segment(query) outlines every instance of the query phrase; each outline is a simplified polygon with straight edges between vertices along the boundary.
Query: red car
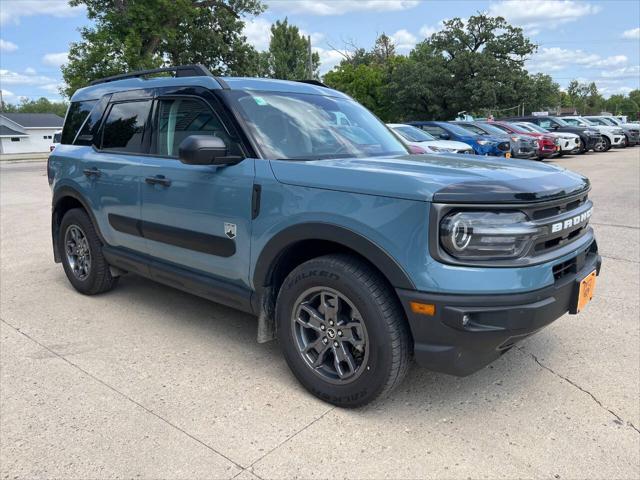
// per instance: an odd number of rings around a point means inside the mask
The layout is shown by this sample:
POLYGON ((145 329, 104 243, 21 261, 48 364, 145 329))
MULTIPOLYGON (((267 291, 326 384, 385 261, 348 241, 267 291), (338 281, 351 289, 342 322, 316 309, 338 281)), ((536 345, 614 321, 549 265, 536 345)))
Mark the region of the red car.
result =
POLYGON ((528 136, 537 138, 538 142, 538 150, 537 152, 539 160, 549 158, 557 153, 558 149, 556 143, 556 139, 552 136, 541 133, 526 131, 517 125, 502 121, 492 121, 491 125, 501 129, 510 134, 516 134, 522 136, 528 136))

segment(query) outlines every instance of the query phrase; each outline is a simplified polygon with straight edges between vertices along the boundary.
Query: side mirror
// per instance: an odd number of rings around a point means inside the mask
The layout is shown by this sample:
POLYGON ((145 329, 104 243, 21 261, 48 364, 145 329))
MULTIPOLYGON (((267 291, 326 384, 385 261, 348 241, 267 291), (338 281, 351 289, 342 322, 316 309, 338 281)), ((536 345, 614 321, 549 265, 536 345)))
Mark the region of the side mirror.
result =
POLYGON ((235 156, 227 156, 227 146, 221 138, 207 135, 191 135, 184 139, 179 146, 179 158, 182 163, 193 165, 229 165, 239 163, 243 157, 235 156))
POLYGON ((439 138, 444 139, 442 140, 447 140, 451 138, 449 133, 445 133, 447 132, 439 134, 439 138))

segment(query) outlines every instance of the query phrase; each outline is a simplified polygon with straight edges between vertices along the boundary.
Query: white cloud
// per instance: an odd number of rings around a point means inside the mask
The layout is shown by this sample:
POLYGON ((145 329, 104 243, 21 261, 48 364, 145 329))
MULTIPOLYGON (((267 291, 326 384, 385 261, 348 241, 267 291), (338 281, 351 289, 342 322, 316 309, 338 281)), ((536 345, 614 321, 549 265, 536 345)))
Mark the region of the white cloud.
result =
POLYGON ((601 76, 605 78, 634 78, 640 81, 640 65, 636 65, 634 66, 629 66, 623 67, 613 70, 606 70, 601 72, 601 76))
POLYGON ((55 79, 49 77, 36 74, 35 70, 31 69, 26 69, 24 73, 20 73, 4 69, 0 69, 0 83, 6 85, 42 85, 55 82, 55 79))
POLYGON ((303 29, 300 29, 300 34, 304 36, 305 38, 310 35, 311 39, 311 42, 312 46, 321 43, 325 38, 325 34, 320 32, 308 32, 303 29))
POLYGON ((33 68, 31 67, 27 67, 26 69, 25 67, 24 73, 28 75, 34 75, 38 72, 33 68))
POLYGON ((320 74, 323 75, 333 68, 335 66, 341 62, 350 52, 343 50, 326 49, 318 47, 314 47, 313 51, 318 53, 320 57, 320 74))
POLYGON ((623 38, 632 39, 640 39, 640 27, 632 29, 630 29, 623 32, 622 36, 623 38))
POLYGON ((426 38, 430 37, 435 33, 441 30, 441 23, 437 26, 424 25, 420 28, 419 32, 421 36, 426 38))
POLYGON ((70 7, 67 0, 2 0, 2 8, 0 8, 0 25, 11 23, 18 24, 21 17, 41 15, 48 15, 60 18, 78 15, 84 11, 84 6, 74 7, 70 7))
POLYGON ((531 34, 535 34, 544 28, 554 29, 561 25, 575 21, 584 16, 595 14, 600 11, 600 6, 594 5, 587 2, 571 0, 529 0, 525 1, 517 0, 504 0, 490 4, 489 13, 495 16, 502 16, 511 23, 522 27, 531 34))
POLYGON ((419 0, 299 0, 295 1, 287 0, 267 0, 268 6, 275 10, 282 10, 288 13, 301 14, 322 15, 320 16, 341 15, 346 13, 358 11, 398 11, 412 8, 420 4, 419 0))
POLYGON ((67 63, 68 59, 68 52, 61 52, 59 53, 49 53, 44 55, 42 59, 42 63, 49 66, 55 67, 59 67, 67 63))
POLYGON ((42 84, 39 88, 49 93, 55 94, 59 94, 61 88, 65 85, 61 82, 57 82, 59 83, 51 83, 43 85, 42 84))
POLYGON ((402 29, 389 36, 394 44, 397 50, 411 50, 415 45, 417 41, 417 37, 405 29, 402 29))
POLYGON ((13 97, 16 95, 12 92, 4 89, 1 89, 2 93, 3 99, 7 97, 13 97))
POLYGON ((18 49, 18 47, 15 43, 1 39, 0 40, 0 51, 7 52, 12 52, 18 49))
POLYGON ((271 32, 270 31, 271 23, 264 18, 256 17, 246 21, 243 33, 247 38, 248 43, 252 45, 259 51, 268 50, 271 32))
POLYGON ((597 54, 588 53, 580 49, 576 50, 565 49, 558 47, 541 48, 527 63, 528 70, 546 73, 565 69, 577 65, 583 68, 597 68, 625 65, 629 59, 624 55, 615 55, 607 57, 602 57, 597 54))

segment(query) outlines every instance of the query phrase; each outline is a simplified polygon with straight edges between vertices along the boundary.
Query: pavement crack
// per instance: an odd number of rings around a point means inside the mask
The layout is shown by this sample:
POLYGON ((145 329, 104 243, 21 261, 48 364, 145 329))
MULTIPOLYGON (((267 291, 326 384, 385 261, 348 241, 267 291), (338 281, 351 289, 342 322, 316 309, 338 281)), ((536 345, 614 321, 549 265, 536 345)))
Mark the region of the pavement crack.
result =
POLYGON ((247 468, 239 464, 227 456, 185 430, 160 415, 101 379, 65 357, 53 350, 23 331, 1 318, 0 321, 39 346, 86 375, 139 407, 149 414, 157 418, 174 429, 180 432, 209 450, 230 462, 235 466, 240 469, 240 473, 247 468))
POLYGON ((627 225, 615 224, 604 223, 594 222, 589 222, 591 226, 592 225, 596 225, 608 227, 622 228, 626 229, 639 230, 640 228, 640 227, 627 225))
POLYGON ((637 264, 640 263, 640 261, 624 258, 606 255, 601 254, 601 257, 614 260, 637 264))
POLYGON ((525 352, 529 354, 540 367, 548 371, 554 375, 560 378, 592 398, 592 400, 604 410, 608 412, 616 418, 621 425, 628 425, 638 433, 640 434, 640 429, 631 422, 625 420, 612 410, 607 407, 593 394, 573 381, 557 372, 551 368, 543 364, 533 353, 525 352))
POLYGON ((337 407, 331 407, 324 412, 319 416, 293 434, 286 438, 277 445, 265 453, 249 465, 246 469, 250 471, 254 475, 258 476, 254 471, 250 470, 253 466, 262 460, 276 450, 288 442, 323 418, 329 413, 333 411, 337 407))

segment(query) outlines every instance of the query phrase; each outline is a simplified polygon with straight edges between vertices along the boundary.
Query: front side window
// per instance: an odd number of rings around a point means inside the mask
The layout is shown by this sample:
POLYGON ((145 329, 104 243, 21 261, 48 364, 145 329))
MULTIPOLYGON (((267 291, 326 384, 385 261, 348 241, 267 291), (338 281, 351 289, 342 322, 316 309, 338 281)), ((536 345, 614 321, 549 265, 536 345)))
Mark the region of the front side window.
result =
POLYGON ((444 129, 438 126, 432 125, 422 125, 421 128, 429 134, 434 137, 439 137, 443 134, 447 133, 444 129))
POLYGON ((155 153, 164 156, 177 157, 180 143, 190 135, 207 135, 219 137, 224 141, 229 150, 229 155, 241 155, 238 142, 231 139, 218 117, 207 104, 197 99, 185 97, 179 98, 161 99, 158 103, 157 133, 155 137, 155 153))
POLYGON ((151 105, 151 100, 142 101, 126 102, 113 104, 104 123, 101 149, 109 151, 115 151, 137 153, 143 153, 143 139, 145 127, 148 118, 151 105))
POLYGON ((353 100, 317 95, 275 92, 232 92, 228 94, 266 158, 290 160, 313 160, 320 159, 398 155, 405 155, 407 151, 400 141, 376 117, 353 100))
POLYGON ((542 128, 549 129, 552 127, 552 122, 549 120, 547 119, 543 119, 545 120, 540 120, 537 122, 542 128))
POLYGON ((464 124, 461 126, 466 129, 475 133, 479 135, 487 135, 487 132, 481 128, 475 125, 469 124, 464 124))
POLYGON ((581 122, 579 120, 575 119, 565 119, 564 122, 570 125, 576 126, 580 126, 581 124, 581 122))
POLYGON ((69 107, 65 120, 62 133, 61 142, 63 144, 72 144, 84 122, 96 103, 96 100, 89 100, 91 101, 76 102, 72 102, 69 107))

